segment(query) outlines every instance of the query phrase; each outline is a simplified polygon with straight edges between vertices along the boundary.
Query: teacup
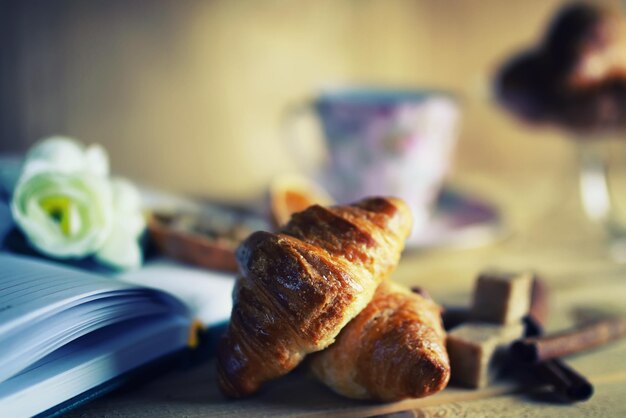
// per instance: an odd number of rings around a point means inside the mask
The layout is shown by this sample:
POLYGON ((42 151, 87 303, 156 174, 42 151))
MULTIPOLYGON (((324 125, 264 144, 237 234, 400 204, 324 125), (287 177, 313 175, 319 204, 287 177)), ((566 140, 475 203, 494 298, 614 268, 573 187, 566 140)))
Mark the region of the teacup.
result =
MULTIPOLYGON (((326 159, 314 169, 313 177, 340 203, 349 203, 367 196, 379 195, 399 197, 407 202, 413 211, 414 219, 413 237, 418 236, 423 226, 427 223, 446 175, 450 167, 453 150, 455 146, 460 112, 457 101, 452 95, 443 92, 422 90, 399 90, 368 88, 353 88, 322 92, 317 98, 307 104, 306 109, 314 111, 321 123, 326 151, 326 159)), ((290 112, 287 122, 292 123, 299 112, 290 112)))

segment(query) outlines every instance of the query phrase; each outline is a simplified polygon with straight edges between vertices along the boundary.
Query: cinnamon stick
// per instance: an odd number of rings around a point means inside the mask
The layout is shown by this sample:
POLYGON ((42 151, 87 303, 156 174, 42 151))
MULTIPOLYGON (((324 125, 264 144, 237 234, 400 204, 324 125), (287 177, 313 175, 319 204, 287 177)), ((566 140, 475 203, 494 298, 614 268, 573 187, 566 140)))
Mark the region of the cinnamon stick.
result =
MULTIPOLYGON (((541 381, 552 386, 553 392, 561 396, 565 401, 572 402, 583 401, 589 399, 593 394, 593 386, 585 377, 569 366, 563 361, 559 359, 552 359, 536 364, 532 369, 534 376, 541 381)), ((534 337, 543 335, 543 329, 548 316, 548 289, 543 280, 535 276, 532 287, 531 296, 531 302, 528 315, 524 319, 527 337, 534 337)))
POLYGON ((558 358, 590 349, 607 343, 622 337, 626 337, 626 319, 622 318, 611 318, 613 319, 602 320, 585 326, 579 327, 548 336, 537 336, 523 339, 514 343, 511 349, 513 356, 524 363, 537 363, 554 358, 558 358))
POLYGON ((569 401, 583 401, 589 399, 593 394, 593 386, 586 378, 568 366, 560 359, 553 359, 538 364, 534 369, 540 379, 552 386, 554 391, 562 396, 569 401))
POLYGON ((535 275, 533 279, 531 290, 531 298, 529 312, 523 320, 526 327, 526 337, 535 336, 543 334, 543 326, 547 320, 549 310, 548 307, 548 290, 544 281, 536 275, 535 275))

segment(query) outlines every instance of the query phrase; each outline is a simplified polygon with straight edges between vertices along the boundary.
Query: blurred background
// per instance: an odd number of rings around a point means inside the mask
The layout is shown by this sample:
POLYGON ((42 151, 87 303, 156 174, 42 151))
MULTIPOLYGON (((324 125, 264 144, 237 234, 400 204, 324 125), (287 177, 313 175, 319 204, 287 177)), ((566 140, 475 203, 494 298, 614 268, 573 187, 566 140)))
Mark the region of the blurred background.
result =
MULTIPOLYGON (((451 182, 494 198, 497 203, 513 208, 527 200, 550 202, 562 188, 560 181, 575 173, 573 150, 557 131, 521 129, 519 123, 499 109, 491 98, 490 85, 493 73, 511 54, 537 41, 553 13, 564 3, 557 0, 530 0, 522 2, 491 0, 328 0, 306 1, 268 0, 184 0, 90 0, 0 0, 0 153, 21 153, 40 137, 58 133, 73 136, 87 143, 101 143, 110 151, 113 171, 143 184, 222 201, 245 202, 262 195, 271 179, 278 174, 299 169, 280 132, 281 117, 291 104, 313 97, 320 88, 337 85, 368 84, 386 86, 439 88, 458 94, 462 103, 462 124, 451 182)), ((521 222, 546 209, 534 205, 526 211, 508 211, 521 222)))

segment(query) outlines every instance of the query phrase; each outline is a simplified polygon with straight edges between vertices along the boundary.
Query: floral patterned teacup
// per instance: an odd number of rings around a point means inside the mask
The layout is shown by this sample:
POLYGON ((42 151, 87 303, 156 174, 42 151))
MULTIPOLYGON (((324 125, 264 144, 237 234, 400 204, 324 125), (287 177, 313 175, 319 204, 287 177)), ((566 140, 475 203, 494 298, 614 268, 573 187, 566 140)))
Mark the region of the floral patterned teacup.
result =
POLYGON ((455 143, 459 117, 459 108, 456 100, 450 95, 442 92, 356 88, 324 92, 308 107, 313 109, 319 118, 324 134, 327 158, 314 174, 318 182, 340 203, 347 203, 372 195, 396 196, 403 199, 411 206, 414 216, 413 236, 417 236, 429 217, 445 176, 448 172, 455 143))

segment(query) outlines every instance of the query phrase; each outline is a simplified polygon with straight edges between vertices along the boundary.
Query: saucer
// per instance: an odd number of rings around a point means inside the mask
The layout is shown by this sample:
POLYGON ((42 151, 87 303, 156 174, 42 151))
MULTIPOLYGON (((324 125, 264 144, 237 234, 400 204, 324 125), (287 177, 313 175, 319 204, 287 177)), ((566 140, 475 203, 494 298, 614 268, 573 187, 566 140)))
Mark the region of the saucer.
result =
POLYGON ((492 243, 504 235, 505 229, 499 212, 495 206, 488 202, 479 198, 458 190, 449 186, 444 186, 439 195, 431 218, 420 230, 411 237, 406 246, 407 250, 422 250, 438 248, 472 248, 492 243))

